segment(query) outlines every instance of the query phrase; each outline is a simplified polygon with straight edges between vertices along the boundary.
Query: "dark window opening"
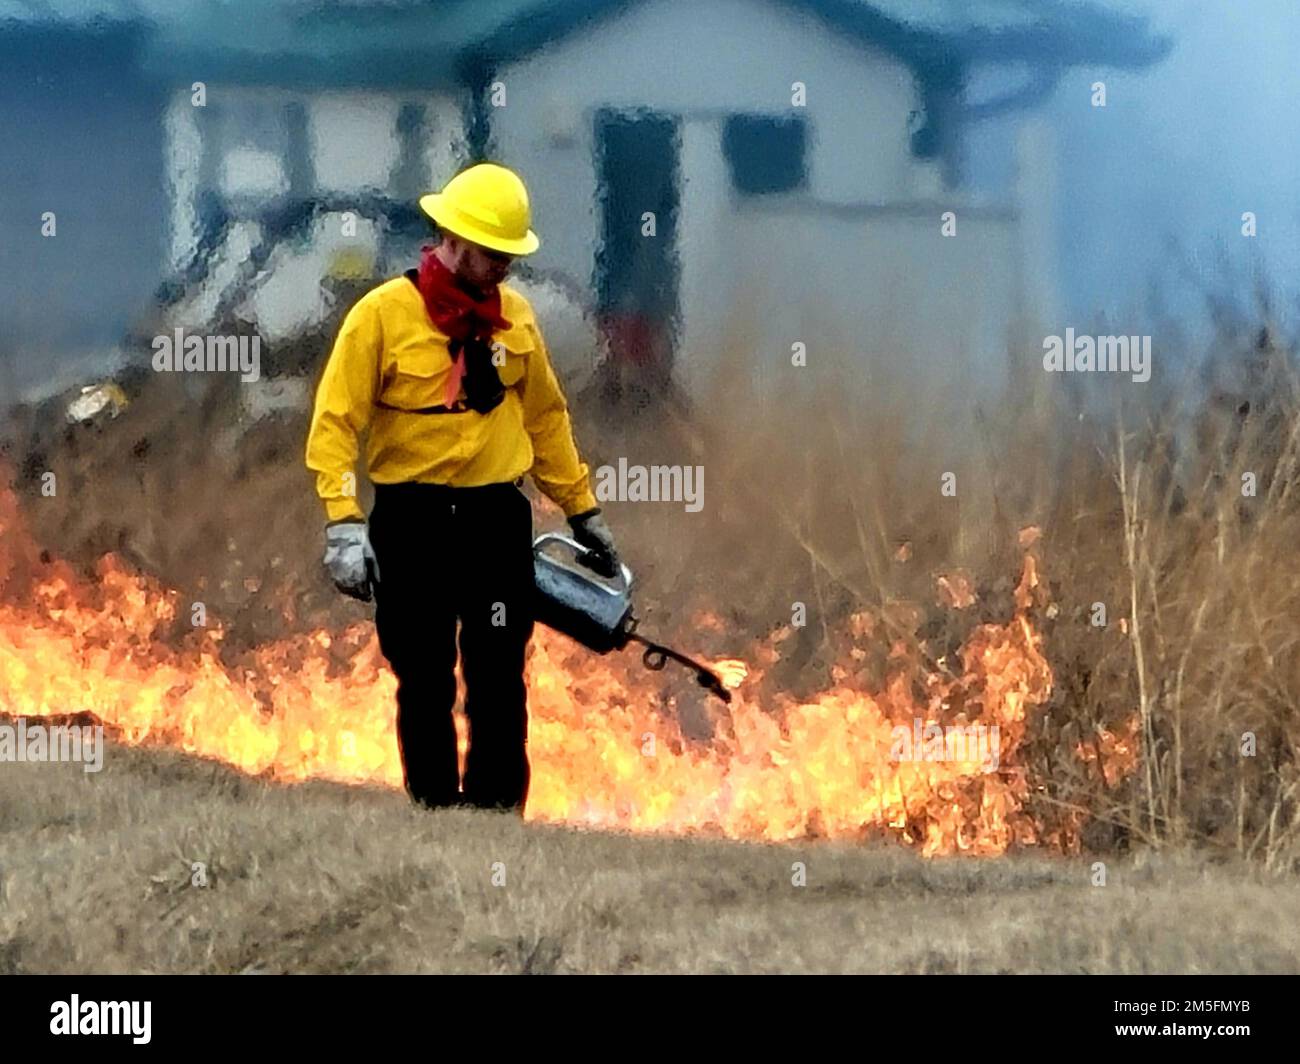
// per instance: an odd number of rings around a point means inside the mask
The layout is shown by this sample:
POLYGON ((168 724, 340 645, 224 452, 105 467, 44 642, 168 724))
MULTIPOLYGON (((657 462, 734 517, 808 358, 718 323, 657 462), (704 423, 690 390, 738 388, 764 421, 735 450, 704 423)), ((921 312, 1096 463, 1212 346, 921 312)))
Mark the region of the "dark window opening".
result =
POLYGON ((786 192, 804 188, 807 184, 807 124, 802 116, 733 115, 726 120, 723 132, 723 151, 729 165, 733 185, 740 194, 756 195, 786 192))

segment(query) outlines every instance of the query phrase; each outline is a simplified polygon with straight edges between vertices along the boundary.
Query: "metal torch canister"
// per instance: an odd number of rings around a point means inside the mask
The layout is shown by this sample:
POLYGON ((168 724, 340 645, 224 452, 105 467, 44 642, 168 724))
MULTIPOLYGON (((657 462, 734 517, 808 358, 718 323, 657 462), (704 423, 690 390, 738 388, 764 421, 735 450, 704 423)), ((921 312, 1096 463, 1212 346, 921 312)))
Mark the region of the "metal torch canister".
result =
POLYGON ((603 654, 626 647, 636 627, 631 594, 633 577, 629 568, 620 562, 618 575, 608 580, 581 566, 580 559, 588 552, 576 540, 559 533, 545 533, 535 540, 533 546, 536 593, 535 606, 536 620, 574 639, 595 652, 603 654), (568 557, 557 556, 561 548, 568 557))

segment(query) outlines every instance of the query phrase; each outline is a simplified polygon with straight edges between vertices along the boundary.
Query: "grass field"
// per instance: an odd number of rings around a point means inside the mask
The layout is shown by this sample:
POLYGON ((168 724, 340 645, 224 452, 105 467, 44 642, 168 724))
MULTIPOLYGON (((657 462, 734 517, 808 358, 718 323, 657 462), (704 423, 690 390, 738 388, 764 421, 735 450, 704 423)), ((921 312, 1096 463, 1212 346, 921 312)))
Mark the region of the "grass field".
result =
POLYGON ((1207 862, 1203 856, 1107 859, 1106 886, 1092 886, 1094 858, 923 859, 901 848, 836 845, 758 845, 706 839, 637 837, 522 823, 501 813, 417 811, 398 792, 315 783, 286 787, 248 778, 222 766, 163 751, 111 746, 97 775, 70 764, 8 764, 0 777, 0 973, 251 972, 593 973, 1300 972, 1300 890, 1253 864, 1207 862), (806 886, 793 886, 795 861, 805 863, 806 886), (195 886, 195 862, 203 864, 207 886, 195 886))
MULTIPOLYGON (((1027 716, 1013 767, 1033 783, 1016 814, 1033 819, 1039 843, 991 860, 922 859, 895 824, 862 842, 756 843, 589 832, 466 812, 422 814, 397 791, 314 782, 290 788, 161 749, 111 748, 101 775, 74 766, 7 765, 0 772, 0 971, 913 972, 1300 972, 1300 631, 1300 384, 1294 347, 1263 327, 1239 330, 1147 385, 1046 379, 1034 356, 1013 363, 1005 389, 992 398, 873 366, 869 380, 820 374, 761 395, 740 369, 709 395, 635 419, 579 397, 573 408, 587 459, 702 464, 708 471, 705 510, 609 503, 610 521, 637 572, 646 629, 701 654, 767 664, 745 696, 752 711, 775 718, 830 693, 834 707, 896 693, 904 722, 938 681, 978 709, 988 675, 960 667, 962 649, 978 626, 1010 622, 1025 527, 1033 526, 1040 581, 1024 619, 1041 637, 1052 688, 1027 716), (941 588, 971 588, 970 603, 953 608, 941 588), (207 887, 191 886, 192 862, 206 865, 207 887), (808 624, 792 628, 792 604, 806 606, 808 624), (1106 865, 1106 886, 1093 886, 1095 862, 1106 865), (762 658, 777 632, 781 654, 762 658)), ((320 509, 302 465, 303 416, 235 428, 230 393, 197 404, 174 383, 148 375, 121 418, 89 428, 64 424, 60 408, 16 410, 0 441, 32 541, 0 544, 0 606, 16 606, 8 650, 19 655, 51 557, 69 562, 90 582, 106 552, 173 589, 182 604, 201 599, 225 633, 218 652, 230 677, 259 646, 368 620, 366 608, 337 596, 320 571, 320 509), (45 472, 58 472, 58 495, 40 493, 45 472)), ((626 704, 673 709, 684 748, 718 739, 718 709, 678 674, 631 671, 626 682, 582 706, 584 728, 626 704)), ((174 629, 108 646, 108 659, 145 661, 189 637, 184 609, 174 629)), ((94 698, 46 712, 96 711, 94 698)), ((81 645, 94 650, 103 632, 91 625, 81 645)))

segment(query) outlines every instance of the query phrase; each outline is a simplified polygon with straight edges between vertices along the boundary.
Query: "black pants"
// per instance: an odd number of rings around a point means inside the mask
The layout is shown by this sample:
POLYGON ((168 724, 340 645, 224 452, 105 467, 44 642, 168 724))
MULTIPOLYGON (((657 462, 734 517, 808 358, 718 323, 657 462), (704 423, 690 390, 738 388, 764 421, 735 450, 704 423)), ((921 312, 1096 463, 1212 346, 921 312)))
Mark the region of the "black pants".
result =
POLYGON ((465 488, 409 483, 377 486, 369 533, 379 566, 376 624, 381 649, 398 679, 397 731, 407 791, 415 801, 433 807, 461 804, 523 811, 530 775, 526 748, 527 728, 525 654, 534 623, 531 507, 514 483, 465 488), (456 698, 457 619, 460 623, 459 644, 471 736, 462 793, 458 793, 458 756, 452 712, 456 698))

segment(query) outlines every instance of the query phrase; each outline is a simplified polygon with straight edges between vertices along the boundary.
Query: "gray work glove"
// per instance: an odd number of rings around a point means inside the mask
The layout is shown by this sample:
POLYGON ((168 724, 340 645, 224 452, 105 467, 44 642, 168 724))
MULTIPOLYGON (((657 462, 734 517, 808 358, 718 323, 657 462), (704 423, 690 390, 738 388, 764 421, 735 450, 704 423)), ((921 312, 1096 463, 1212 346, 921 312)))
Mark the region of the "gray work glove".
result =
POLYGON ((600 575, 610 578, 616 576, 619 570, 619 560, 612 532, 601 516, 601 510, 597 508, 569 518, 569 523, 575 539, 588 553, 579 560, 600 575))
POLYGON ((338 591, 367 603, 372 598, 372 584, 379 584, 379 574, 376 556, 370 544, 366 524, 360 520, 330 524, 326 529, 326 549, 323 561, 338 591))

